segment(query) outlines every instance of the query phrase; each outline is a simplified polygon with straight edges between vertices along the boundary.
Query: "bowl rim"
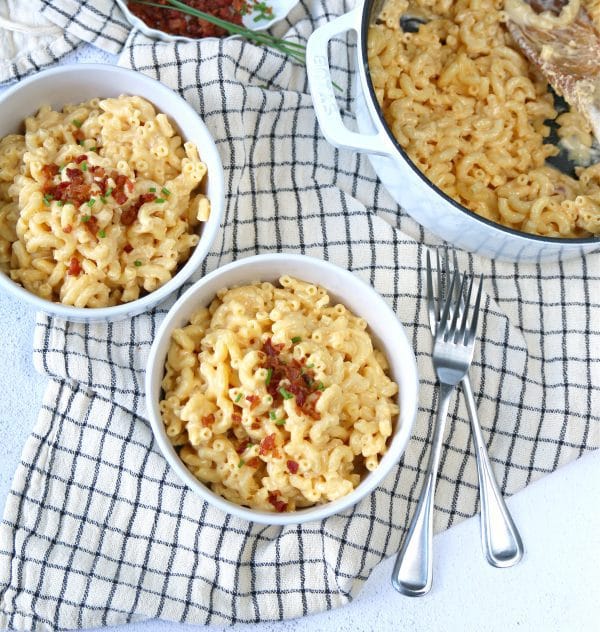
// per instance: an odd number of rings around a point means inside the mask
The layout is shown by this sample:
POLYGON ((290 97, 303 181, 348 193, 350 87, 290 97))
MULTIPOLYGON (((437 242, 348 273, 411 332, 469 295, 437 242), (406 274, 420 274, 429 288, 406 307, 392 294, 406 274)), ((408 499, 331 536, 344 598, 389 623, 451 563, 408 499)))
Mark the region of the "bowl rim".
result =
MULTIPOLYGON (((216 196, 210 199, 211 211, 209 218, 201 227, 199 234, 199 241, 184 264, 179 269, 164 285, 136 300, 108 307, 92 308, 81 308, 47 300, 31 292, 12 280, 6 272, 0 270, 0 288, 17 298, 25 301, 40 311, 69 320, 82 322, 115 321, 151 309, 180 287, 199 267, 207 255, 219 231, 225 208, 225 189, 223 165, 213 137, 201 116, 176 92, 164 84, 142 73, 109 64, 65 64, 41 71, 13 85, 0 96, 0 109, 16 93, 30 85, 58 75, 87 73, 97 71, 126 75, 138 84, 145 84, 150 88, 149 93, 159 91, 166 97, 177 103, 178 108, 194 118, 206 137, 203 142, 212 144, 214 164, 208 165, 211 179, 214 183, 216 196)), ((180 123, 170 116, 181 132, 180 123)), ((151 103, 153 97, 145 96, 151 103)), ((184 140, 190 140, 183 134, 184 140)))
MULTIPOLYGON (((186 291, 169 310, 165 318, 158 329, 150 350, 145 378, 145 396, 146 408, 153 434, 162 454, 181 481, 204 500, 226 513, 251 522, 273 525, 288 525, 320 520, 342 512, 355 505, 372 492, 400 461, 411 439, 418 409, 419 376, 415 355, 402 323, 389 305, 372 286, 348 270, 325 260, 310 256, 282 252, 250 256, 234 261, 216 269, 199 280, 186 291), (402 427, 392 434, 387 451, 376 468, 352 492, 336 500, 291 512, 278 513, 244 507, 228 500, 211 490, 190 472, 179 457, 167 436, 158 403, 161 390, 153 393, 153 383, 158 376, 162 382, 167 348, 159 358, 159 348, 164 338, 170 337, 176 323, 180 311, 214 280, 234 269, 247 268, 250 273, 254 266, 263 262, 270 262, 277 276, 287 273, 277 265, 293 262, 328 270, 345 281, 344 287, 362 288, 397 325, 394 341, 394 349, 403 356, 402 371, 410 388, 404 395, 398 394, 398 402, 403 396, 401 411, 402 427), (393 450, 391 443, 396 436, 400 438, 393 450)), ((209 303, 214 297, 211 292, 209 299, 203 298, 209 303)))
POLYGON ((376 4, 377 0, 362 0, 363 4, 360 32, 360 54, 362 58, 358 65, 363 79, 362 84, 367 87, 368 92, 366 96, 370 106, 370 111, 376 114, 378 123, 404 161, 421 180, 436 194, 459 211, 489 227, 497 229, 513 237, 518 237, 532 240, 550 245, 567 244, 579 245, 592 244, 600 245, 600 235, 576 238, 543 236, 517 230, 503 225, 488 219, 462 205, 447 194, 427 178, 423 172, 416 166, 406 151, 397 140, 386 122, 377 100, 368 65, 368 31, 370 24, 370 18, 376 4))

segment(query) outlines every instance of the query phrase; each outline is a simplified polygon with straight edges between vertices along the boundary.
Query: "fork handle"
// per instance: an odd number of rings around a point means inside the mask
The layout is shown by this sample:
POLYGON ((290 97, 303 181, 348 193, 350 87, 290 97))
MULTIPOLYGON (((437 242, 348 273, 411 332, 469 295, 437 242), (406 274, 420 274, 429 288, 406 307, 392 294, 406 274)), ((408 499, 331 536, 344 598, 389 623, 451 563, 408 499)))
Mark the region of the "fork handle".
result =
POLYGON ((495 567, 509 567, 518 563, 523 556, 523 545, 520 535, 504 501, 503 497, 494 476, 478 418, 476 405, 468 375, 461 381, 461 384, 471 422, 473 441, 476 455, 480 494, 481 533, 482 545, 487 561, 495 567))
POLYGON ((406 596, 421 596, 429 592, 432 582, 432 560, 433 520, 435 488, 450 397, 455 387, 440 383, 440 390, 437 417, 435 423, 431 450, 426 473, 425 483, 414 515, 409 529, 396 560, 392 575, 392 583, 395 589, 406 596))

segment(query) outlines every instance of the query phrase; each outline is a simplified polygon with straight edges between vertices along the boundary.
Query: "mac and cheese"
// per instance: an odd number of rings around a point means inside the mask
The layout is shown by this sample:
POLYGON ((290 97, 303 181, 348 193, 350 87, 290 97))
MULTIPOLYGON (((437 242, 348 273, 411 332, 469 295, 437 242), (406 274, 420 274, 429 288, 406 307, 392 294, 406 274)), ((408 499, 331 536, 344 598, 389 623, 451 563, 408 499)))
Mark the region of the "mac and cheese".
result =
MULTIPOLYGON (((546 121, 557 117, 546 81, 519 50, 506 29, 502 0, 411 0, 410 13, 418 11, 426 21, 415 33, 404 32, 400 26, 400 16, 408 11, 408 0, 388 0, 378 22, 369 28, 368 49, 370 75, 387 123, 416 166, 438 187, 461 204, 490 220, 521 231, 555 237, 581 237, 600 233, 600 163, 577 169, 577 178, 572 178, 545 164, 546 158, 558 154, 558 148, 544 142, 550 131, 546 121)), ((567 146, 592 147, 591 127, 579 113, 572 111, 558 117, 559 134, 567 146)), ((593 11, 598 0, 589 0, 590 7, 593 11)))
POLYGON ((394 400, 398 386, 386 375, 387 363, 384 355, 373 347, 366 323, 339 304, 332 306, 325 289, 283 275, 279 288, 268 282, 221 290, 209 307, 196 311, 188 325, 173 332, 162 385, 164 393, 160 406, 167 434, 191 472, 215 491, 234 503, 265 510, 288 511, 336 499, 351 492, 359 483, 362 471, 375 469, 390 437, 398 408, 394 400))
POLYGON ((0 267, 25 288, 45 299, 79 307, 102 307, 132 301, 166 283, 198 242, 197 225, 208 218, 210 207, 208 199, 199 189, 207 170, 194 143, 182 141, 166 116, 141 97, 123 96, 65 106, 59 113, 44 105, 35 116, 25 119, 25 134, 13 134, 0 139, 0 267))

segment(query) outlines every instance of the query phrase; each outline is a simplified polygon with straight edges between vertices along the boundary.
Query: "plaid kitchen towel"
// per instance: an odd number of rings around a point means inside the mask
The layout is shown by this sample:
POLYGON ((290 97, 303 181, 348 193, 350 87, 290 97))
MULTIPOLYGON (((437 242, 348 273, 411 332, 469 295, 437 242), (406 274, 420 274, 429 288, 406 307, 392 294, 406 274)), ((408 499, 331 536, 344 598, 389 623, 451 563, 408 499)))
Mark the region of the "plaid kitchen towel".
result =
MULTIPOLYGON (((327 259, 363 277, 389 302, 406 328, 417 357, 421 379, 420 408, 412 440, 401 463, 375 492, 351 509, 318 523, 281 527, 251 524, 226 515, 203 502, 176 479, 154 444, 145 416, 143 382, 148 352, 157 327, 175 296, 152 312, 121 323, 81 325, 39 315, 33 351, 37 368, 51 378, 39 419, 25 447, 0 527, 0 625, 23 630, 60 629, 108 625, 156 617, 191 623, 255 622, 295 617, 338 606, 352 600, 376 563, 397 551, 424 480, 435 397, 435 381, 430 359, 431 343, 423 297, 424 246, 437 246, 437 240, 415 224, 382 188, 364 155, 333 149, 321 136, 312 108, 304 68, 271 51, 234 39, 171 44, 155 42, 133 32, 125 44, 120 63, 156 78, 175 89, 196 108, 210 128, 223 158, 227 186, 226 215, 216 243, 196 277, 229 261, 260 252, 298 252, 327 259)), ((518 266, 459 254, 460 265, 484 276, 487 295, 471 375, 493 465, 504 494, 510 494, 600 444, 600 370, 600 253, 564 263, 518 266)), ((452 404, 436 499, 435 530, 442 530, 478 511, 477 477, 467 414, 460 397, 452 404)), ((45 0, 47 15, 76 36, 106 45, 119 22, 110 0, 76 3, 69 0, 45 0)), ((352 8, 350 2, 301 2, 279 29, 303 43, 316 27, 352 8)), ((335 82, 344 88, 339 104, 351 125, 355 42, 338 40, 331 45, 335 82)))
POLYGON ((75 0, 66 0, 54 3, 44 0, 1 0, 0 5, 0 85, 13 82, 52 65, 70 53, 77 50, 83 42, 89 42, 113 54, 119 53, 130 31, 128 23, 116 4, 108 0, 101 2, 82 2, 75 0))

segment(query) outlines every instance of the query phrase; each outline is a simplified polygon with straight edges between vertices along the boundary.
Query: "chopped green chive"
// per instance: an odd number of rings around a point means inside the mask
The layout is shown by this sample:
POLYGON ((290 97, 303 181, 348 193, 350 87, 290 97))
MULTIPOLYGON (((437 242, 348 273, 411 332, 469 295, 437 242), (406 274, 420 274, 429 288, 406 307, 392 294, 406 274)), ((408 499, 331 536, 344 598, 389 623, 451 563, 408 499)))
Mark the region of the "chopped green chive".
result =
POLYGON ((81 164, 81 167, 82 171, 86 172, 88 168, 87 161, 83 161, 81 164))
POLYGON ((140 267, 142 264, 143 263, 139 260, 135 260, 134 263, 134 264, 136 267, 140 267))
POLYGON ((78 128, 82 128, 81 127, 83 123, 80 121, 76 119, 74 119, 71 121, 74 126, 78 128))
POLYGON ((270 411, 269 415, 271 420, 275 420, 277 416, 275 412, 274 411, 270 411))
POLYGON ((43 197, 43 202, 46 206, 50 206, 50 202, 52 201, 53 197, 51 194, 45 194, 43 197))
POLYGON ((278 390, 282 397, 287 400, 293 398, 293 394, 288 391, 283 387, 280 387, 278 390))
POLYGON ((325 387, 323 383, 321 382, 319 382, 316 387, 317 390, 324 391, 325 389, 325 387))
POLYGON ((107 203, 107 199, 106 197, 101 195, 102 196, 99 196, 102 203, 105 204, 107 203))
POLYGON ((150 189, 149 187, 149 192, 155 193, 157 191, 156 187, 151 187, 150 189))
POLYGON ((89 222, 91 218, 91 216, 89 215, 84 215, 81 217, 81 221, 85 223, 89 222))
POLYGON ((93 207, 96 201, 94 198, 90 198, 86 204, 87 204, 89 208, 93 207))
POLYGON ((241 400, 242 396, 242 393, 239 393, 235 399, 235 403, 237 403, 241 400))
POLYGON ((65 202, 61 200, 59 201, 58 202, 58 206, 60 207, 64 206, 65 202))
POLYGON ((89 151, 97 152, 98 148, 95 146, 93 146, 89 148, 89 151))
POLYGON ((84 146, 84 141, 82 140, 77 140, 77 144, 81 146, 84 146))
POLYGON ((238 464, 238 468, 241 468, 245 463, 246 462, 242 459, 241 458, 238 464))
POLYGON ((112 193, 113 189, 112 186, 110 189, 109 187, 104 195, 106 196, 104 197, 108 197, 112 193))
POLYGON ((171 193, 166 187, 164 187, 161 189, 161 193, 167 197, 169 197, 171 193))
POLYGON ((266 386, 268 386, 270 384, 272 376, 273 370, 270 366, 267 371, 267 375, 265 381, 266 386))
POLYGON ((283 418, 276 421, 275 420, 275 425, 280 426, 281 426, 285 425, 286 421, 287 420, 283 418))
POLYGON ((62 164, 64 165, 59 166, 59 172, 61 172, 66 168, 66 164, 62 164))
POLYGON ((294 345, 295 344, 299 342, 301 342, 302 338, 300 336, 296 336, 291 339, 291 341, 294 345))
POLYGON ((98 232, 99 237, 104 238, 106 237, 106 233, 104 229, 103 229, 98 232))
POLYGON ((165 203, 166 200, 162 198, 157 198, 154 200, 155 202, 160 204, 165 203))

